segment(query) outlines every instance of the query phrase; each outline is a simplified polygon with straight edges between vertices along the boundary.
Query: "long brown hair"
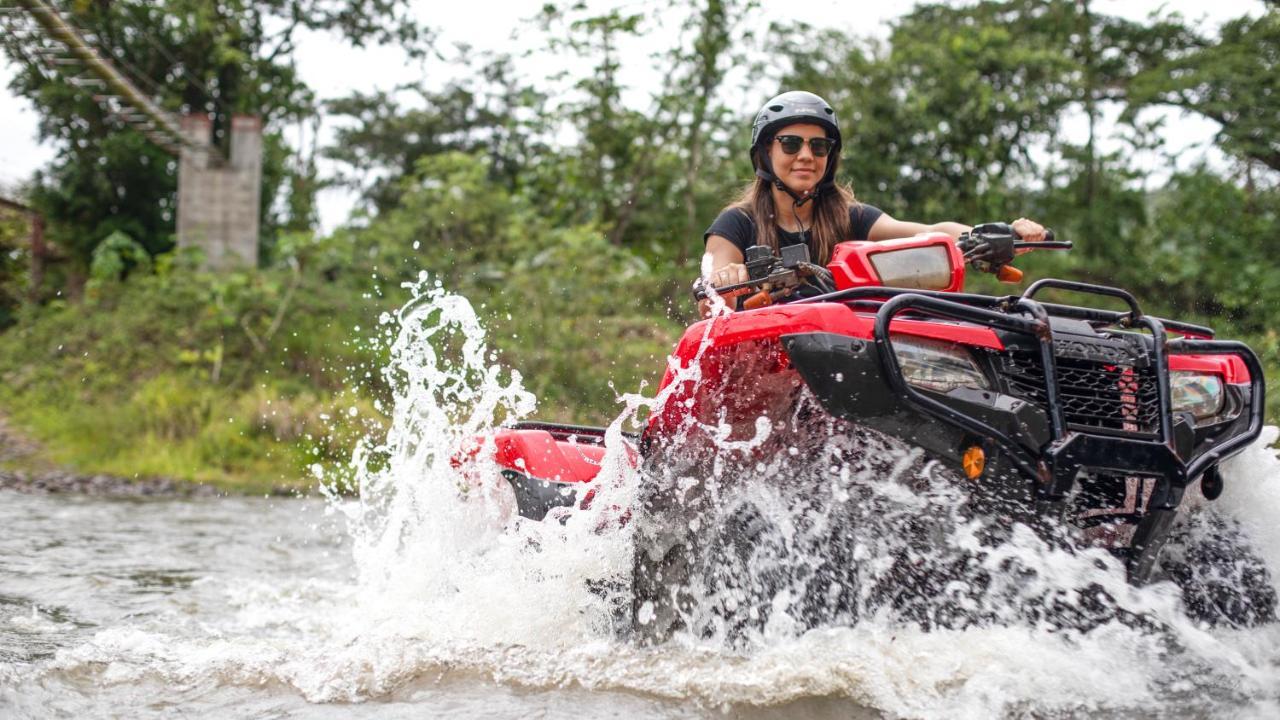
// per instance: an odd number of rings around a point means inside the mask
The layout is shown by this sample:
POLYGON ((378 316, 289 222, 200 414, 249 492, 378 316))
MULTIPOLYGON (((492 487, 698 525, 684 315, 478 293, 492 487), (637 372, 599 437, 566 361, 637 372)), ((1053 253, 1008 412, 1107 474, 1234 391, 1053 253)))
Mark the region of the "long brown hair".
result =
MULTIPOLYGON (((835 244, 850 239, 851 230, 850 211, 857 203, 852 189, 846 185, 833 184, 821 192, 813 201, 813 223, 809 230, 810 244, 815 256, 812 260, 817 264, 827 264, 835 244)), ((780 252, 779 236, 777 227, 778 213, 772 191, 772 183, 758 177, 745 187, 737 199, 727 207, 745 211, 753 221, 756 243, 770 247, 776 254, 780 252)))

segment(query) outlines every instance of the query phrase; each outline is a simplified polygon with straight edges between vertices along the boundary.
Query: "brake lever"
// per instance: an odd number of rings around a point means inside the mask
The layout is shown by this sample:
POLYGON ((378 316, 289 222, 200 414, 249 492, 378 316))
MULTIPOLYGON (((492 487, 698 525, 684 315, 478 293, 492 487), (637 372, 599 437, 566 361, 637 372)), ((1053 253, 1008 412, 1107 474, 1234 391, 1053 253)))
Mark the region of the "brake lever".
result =
MULTIPOLYGON (((768 277, 763 279, 754 279, 742 282, 724 286, 710 288, 716 295, 723 295, 738 290, 755 288, 768 281, 768 277)), ((696 278, 692 289, 693 293, 694 299, 698 301, 704 300, 709 298, 708 288, 703 281, 703 278, 696 278)))

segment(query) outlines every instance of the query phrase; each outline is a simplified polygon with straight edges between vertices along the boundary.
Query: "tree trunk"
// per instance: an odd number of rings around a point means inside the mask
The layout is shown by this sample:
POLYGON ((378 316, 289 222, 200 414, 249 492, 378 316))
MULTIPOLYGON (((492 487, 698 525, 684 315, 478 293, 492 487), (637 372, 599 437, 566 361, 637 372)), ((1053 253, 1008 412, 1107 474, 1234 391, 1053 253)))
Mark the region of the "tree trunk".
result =
POLYGON ((29 286, 27 295, 29 303, 34 304, 39 302, 41 289, 43 285, 46 265, 47 247, 44 240, 45 221, 42 215, 33 212, 31 226, 31 242, 29 286))
POLYGON ((39 291, 43 283, 48 249, 44 239, 45 221, 43 215, 34 209, 15 201, 0 198, 0 208, 24 215, 30 220, 29 255, 30 275, 27 296, 29 302, 37 302, 39 298, 39 291))

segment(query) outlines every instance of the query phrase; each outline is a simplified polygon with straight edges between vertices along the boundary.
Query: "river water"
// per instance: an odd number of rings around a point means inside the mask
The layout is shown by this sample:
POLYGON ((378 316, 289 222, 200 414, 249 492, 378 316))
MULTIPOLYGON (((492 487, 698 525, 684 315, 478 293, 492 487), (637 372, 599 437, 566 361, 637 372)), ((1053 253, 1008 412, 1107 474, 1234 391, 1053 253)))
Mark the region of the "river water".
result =
MULTIPOLYGON (((510 499, 472 484, 450 463, 466 440, 504 417, 529 414, 534 400, 494 367, 468 304, 437 293, 383 325, 394 359, 387 374, 397 388, 391 431, 363 446, 346 481, 360 486, 360 499, 167 498, 133 499, 0 493, 0 717, 344 717, 580 718, 1141 717, 1280 717, 1280 624, 1244 629, 1202 626, 1184 615, 1168 583, 1132 591, 1112 588, 1124 607, 1152 623, 1104 622, 1073 630, 1035 622, 994 623, 960 630, 925 629, 880 614, 850 627, 762 635, 743 645, 682 636, 656 648, 640 647, 614 631, 607 580, 626 579, 631 545, 609 508, 627 501, 624 451, 610 452, 601 476, 618 478, 593 515, 533 524, 511 517, 510 499), (441 333, 459 341, 438 353, 441 333)), ((1227 491, 1214 507, 1236 518, 1275 578, 1280 574, 1280 474, 1272 431, 1226 467, 1227 491)), ((1116 574, 1103 563, 1023 548, 1052 580, 1068 588, 1080 572, 1105 585, 1116 574)), ((645 401, 628 397, 629 412, 645 401)))

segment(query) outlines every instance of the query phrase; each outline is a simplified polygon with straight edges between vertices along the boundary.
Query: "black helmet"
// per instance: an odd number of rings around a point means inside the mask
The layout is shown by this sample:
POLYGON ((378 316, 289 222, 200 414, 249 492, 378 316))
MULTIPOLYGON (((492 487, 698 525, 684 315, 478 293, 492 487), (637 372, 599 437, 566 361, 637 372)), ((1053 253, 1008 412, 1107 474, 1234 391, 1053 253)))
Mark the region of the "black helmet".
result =
POLYGON ((772 139, 776 131, 788 125, 799 123, 813 124, 824 128, 828 137, 835 140, 836 147, 829 157, 825 174, 818 186, 819 191, 832 185, 842 143, 842 138, 837 117, 831 105, 818 95, 804 91, 790 91, 781 94, 770 100, 759 110, 752 127, 751 160, 757 175, 791 193, 774 175, 768 158, 767 145, 772 139))
POLYGON ((837 117, 833 108, 821 96, 805 91, 791 91, 779 95, 766 103, 757 113, 752 129, 752 148, 772 137, 775 131, 790 124, 807 123, 822 126, 838 145, 842 140, 837 117))

